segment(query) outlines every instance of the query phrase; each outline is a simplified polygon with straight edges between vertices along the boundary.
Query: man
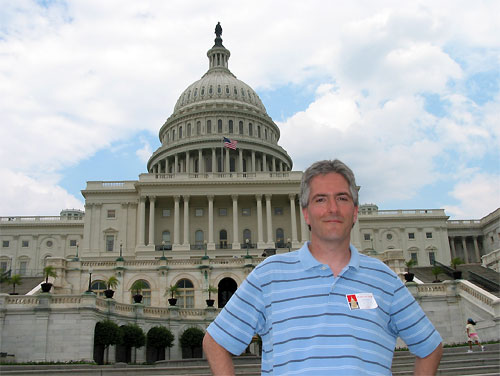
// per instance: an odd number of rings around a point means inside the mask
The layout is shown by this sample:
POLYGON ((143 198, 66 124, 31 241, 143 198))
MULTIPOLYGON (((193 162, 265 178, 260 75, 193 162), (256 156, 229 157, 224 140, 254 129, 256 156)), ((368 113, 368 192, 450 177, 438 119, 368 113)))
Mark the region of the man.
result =
POLYGON ((358 194, 353 172, 339 160, 317 162, 307 169, 302 177, 300 202, 305 220, 311 230, 311 240, 297 251, 268 258, 254 269, 208 329, 204 339, 204 350, 213 373, 217 375, 234 375, 231 354, 243 353, 255 332, 262 337, 262 374, 287 375, 386 375, 391 374, 392 357, 397 337, 401 337, 416 356, 415 375, 435 375, 442 353, 441 337, 396 274, 379 260, 360 254, 350 243, 350 233, 358 215, 358 194))

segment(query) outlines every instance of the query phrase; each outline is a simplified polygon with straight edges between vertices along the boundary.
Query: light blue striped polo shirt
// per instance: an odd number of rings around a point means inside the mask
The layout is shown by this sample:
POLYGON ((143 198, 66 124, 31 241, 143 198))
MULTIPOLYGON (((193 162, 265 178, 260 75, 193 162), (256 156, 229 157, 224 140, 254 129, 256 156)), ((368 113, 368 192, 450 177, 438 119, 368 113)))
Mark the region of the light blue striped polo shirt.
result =
POLYGON ((351 258, 349 263, 335 279, 329 267, 318 262, 311 254, 306 243, 300 250, 270 257, 257 266, 243 283, 207 330, 216 342, 234 354, 242 354, 255 333, 262 337, 262 374, 287 375, 361 375, 390 375, 392 359, 397 337, 401 337, 416 356, 423 357, 429 355, 442 341, 439 334, 397 275, 381 261, 361 254, 351 244, 351 258), (361 309, 363 301, 357 302, 353 295, 359 298, 372 294, 378 308, 361 309))

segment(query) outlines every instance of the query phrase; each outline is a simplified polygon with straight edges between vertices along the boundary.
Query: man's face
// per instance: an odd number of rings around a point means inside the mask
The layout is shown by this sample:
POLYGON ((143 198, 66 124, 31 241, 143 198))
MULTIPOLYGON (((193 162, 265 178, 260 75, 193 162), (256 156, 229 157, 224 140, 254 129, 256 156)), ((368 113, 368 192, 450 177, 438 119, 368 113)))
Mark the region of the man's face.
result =
POLYGON ((323 175, 318 175, 313 178, 310 183, 310 190, 307 208, 302 209, 306 223, 311 226, 311 240, 315 240, 340 242, 349 241, 351 228, 357 219, 358 207, 354 205, 353 199, 349 189, 349 185, 344 177, 337 173, 330 173, 323 175))

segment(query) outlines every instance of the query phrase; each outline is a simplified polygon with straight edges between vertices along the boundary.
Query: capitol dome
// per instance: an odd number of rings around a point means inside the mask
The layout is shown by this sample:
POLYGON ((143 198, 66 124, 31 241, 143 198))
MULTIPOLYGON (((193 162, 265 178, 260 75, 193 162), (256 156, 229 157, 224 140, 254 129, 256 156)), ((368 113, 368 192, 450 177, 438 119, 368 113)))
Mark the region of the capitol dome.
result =
POLYGON ((148 172, 172 174, 186 172, 241 172, 273 172, 292 171, 292 161, 286 151, 278 145, 280 130, 267 113, 265 107, 257 94, 249 85, 238 79, 228 68, 230 51, 223 46, 221 37, 222 29, 219 24, 216 28, 215 44, 207 53, 209 61, 209 69, 200 79, 187 87, 182 93, 177 101, 172 114, 163 125, 158 133, 162 144, 153 154, 148 162, 148 172), (224 138, 232 140, 237 146, 239 155, 224 156, 220 150, 224 138))

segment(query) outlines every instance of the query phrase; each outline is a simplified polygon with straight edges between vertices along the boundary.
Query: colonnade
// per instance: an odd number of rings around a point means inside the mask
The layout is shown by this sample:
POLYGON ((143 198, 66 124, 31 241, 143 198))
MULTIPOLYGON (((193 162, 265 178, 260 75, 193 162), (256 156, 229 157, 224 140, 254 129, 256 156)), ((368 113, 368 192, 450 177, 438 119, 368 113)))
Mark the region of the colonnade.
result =
POLYGON ((258 152, 254 150, 245 150, 241 148, 234 151, 228 148, 219 148, 214 147, 207 149, 200 149, 195 152, 190 151, 182 152, 166 157, 154 164, 151 168, 151 173, 179 173, 183 172, 190 173, 198 173, 215 172, 221 169, 218 167, 222 164, 222 172, 256 172, 260 171, 265 172, 290 171, 291 167, 284 161, 276 156, 258 152), (231 166, 231 159, 234 159, 234 165, 231 166), (221 155, 222 157, 222 163, 220 163, 221 155))
MULTIPOLYGON (((274 237, 275 231, 273 225, 272 194, 255 194, 255 207, 257 212, 257 249, 273 248, 276 246, 274 237), (264 219, 263 206, 265 206, 265 218, 266 230, 264 233, 264 219)), ((172 250, 190 250, 190 244, 190 195, 176 195, 172 197, 174 202, 173 211, 174 226, 172 250), (180 229, 181 201, 182 200, 183 223, 182 242, 180 229)), ((139 218, 138 245, 140 247, 155 245, 155 223, 157 215, 155 206, 158 199, 155 195, 140 196, 139 205, 139 218), (149 214, 149 229, 146 243, 146 218, 149 214), (149 213, 147 213, 146 203, 149 199, 149 213)), ((297 202, 295 193, 288 194, 290 213, 289 227, 285 228, 289 231, 289 237, 292 248, 297 248, 302 242, 308 239, 308 228, 300 211, 301 235, 299 242, 297 223, 297 202)), ((240 213, 239 208, 239 195, 231 194, 232 204, 232 249, 243 249, 240 239, 241 230, 239 224, 240 213)), ((207 220, 208 236, 206 240, 208 250, 216 249, 214 234, 214 195, 207 195, 208 216, 207 220)))
POLYGON ((464 261, 465 263, 472 262, 481 262, 481 258, 478 241, 479 236, 470 235, 470 236, 449 236, 450 247, 451 251, 451 258, 459 257, 457 253, 456 244, 456 239, 461 238, 461 244, 463 252, 464 261), (468 248, 467 247, 467 241, 466 241, 468 237, 470 237, 473 239, 475 260, 471 260, 468 248))

